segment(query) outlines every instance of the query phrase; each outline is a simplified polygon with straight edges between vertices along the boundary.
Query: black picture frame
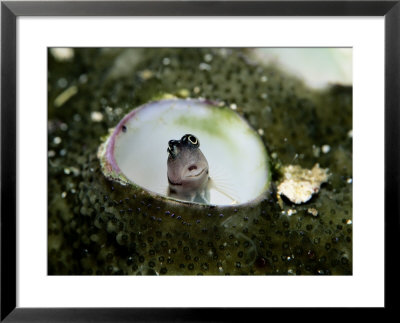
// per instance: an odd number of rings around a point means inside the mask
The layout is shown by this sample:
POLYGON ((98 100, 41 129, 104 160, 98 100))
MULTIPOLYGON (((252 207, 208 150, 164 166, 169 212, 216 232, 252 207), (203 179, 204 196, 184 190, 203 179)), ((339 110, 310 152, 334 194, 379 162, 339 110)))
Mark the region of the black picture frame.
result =
POLYGON ((213 309, 161 308, 55 308, 16 308, 16 184, 16 136, 17 132, 16 125, 16 39, 17 35, 16 20, 18 16, 384 16, 385 22, 385 187, 385 308, 390 309, 396 306, 395 297, 392 289, 399 285, 393 262, 398 256, 398 243, 390 241, 399 233, 399 179, 400 151, 399 147, 400 93, 400 0, 390 1, 381 1, 129 1, 35 2, 5 1, 1 3, 1 287, 1 321, 10 322, 30 321, 47 322, 84 322, 88 321, 111 322, 143 321, 150 322, 183 321, 236 321, 242 312, 251 317, 263 317, 265 309, 239 309, 217 308, 213 309))

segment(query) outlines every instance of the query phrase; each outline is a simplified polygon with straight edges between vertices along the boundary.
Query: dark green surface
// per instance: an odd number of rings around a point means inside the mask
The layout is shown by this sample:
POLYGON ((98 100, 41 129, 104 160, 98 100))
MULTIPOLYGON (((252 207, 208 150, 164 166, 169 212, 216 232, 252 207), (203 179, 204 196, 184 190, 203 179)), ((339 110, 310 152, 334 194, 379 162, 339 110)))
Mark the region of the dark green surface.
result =
MULTIPOLYGON (((352 185, 346 181, 352 177, 352 141, 347 134, 352 128, 352 88, 333 86, 323 91, 311 91, 298 80, 285 75, 272 66, 261 66, 249 60, 247 50, 189 49, 76 49, 74 59, 68 62, 59 62, 49 53, 49 198, 49 274, 255 274, 324 274, 347 275, 352 273, 352 224, 347 224, 352 218, 352 185), (291 216, 285 215, 276 200, 275 185, 266 199, 252 206, 223 208, 174 204, 152 197, 145 192, 110 182, 103 177, 96 154, 102 136, 133 108, 168 93, 179 96, 183 89, 189 91, 189 97, 201 97, 237 104, 237 111, 256 129, 264 129, 262 139, 271 155, 277 156, 273 161, 272 169, 279 169, 280 164, 298 164, 309 169, 317 162, 324 168, 329 168, 332 175, 319 193, 309 203, 295 207, 285 200, 284 209, 294 209, 298 212, 291 216), (54 99, 67 88, 76 85, 79 92, 60 107, 54 107, 54 99), (206 54, 212 54, 211 69, 202 71, 199 67, 206 54), (330 144, 331 152, 315 156, 312 148, 330 144), (95 110, 104 114, 103 122, 93 122, 90 115, 95 110), (316 217, 307 213, 307 208, 316 208, 320 214, 316 217), (153 71, 152 78, 142 78, 145 70, 153 71), (261 82, 261 76, 267 76, 267 82, 261 82), (61 138, 61 143, 55 143, 55 137, 61 138)), ((279 172, 274 171, 273 180, 279 179, 279 172)))

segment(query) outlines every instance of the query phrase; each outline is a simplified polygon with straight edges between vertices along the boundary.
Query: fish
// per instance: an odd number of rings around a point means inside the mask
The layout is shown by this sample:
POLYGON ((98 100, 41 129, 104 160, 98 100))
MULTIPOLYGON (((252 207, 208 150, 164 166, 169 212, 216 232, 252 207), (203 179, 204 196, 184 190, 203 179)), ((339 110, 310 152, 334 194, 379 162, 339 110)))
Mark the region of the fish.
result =
POLYGON ((186 134, 179 140, 169 140, 167 149, 168 155, 167 166, 168 190, 168 196, 187 201, 205 204, 210 204, 210 190, 214 189, 218 191, 229 198, 233 202, 230 204, 237 204, 237 201, 227 193, 216 185, 216 183, 210 176, 208 161, 200 149, 200 141, 194 134, 186 134))

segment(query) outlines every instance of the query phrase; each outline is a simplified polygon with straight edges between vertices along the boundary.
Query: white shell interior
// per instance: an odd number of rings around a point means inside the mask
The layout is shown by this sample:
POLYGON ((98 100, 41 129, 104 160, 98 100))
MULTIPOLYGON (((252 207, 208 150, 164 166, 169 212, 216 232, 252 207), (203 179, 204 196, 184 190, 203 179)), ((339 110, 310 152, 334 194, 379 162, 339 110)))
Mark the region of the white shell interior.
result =
POLYGON ((218 189, 210 189, 210 204, 219 205, 239 204, 248 202, 258 197, 267 189, 269 180, 267 155, 264 145, 255 131, 250 128, 247 122, 230 109, 211 106, 198 100, 165 100, 148 104, 144 108, 138 109, 135 115, 125 123, 126 131, 119 133, 116 139, 114 153, 115 159, 122 173, 132 182, 150 191, 166 196, 168 185, 167 175, 168 141, 172 139, 180 140, 184 134, 193 134, 200 140, 200 148, 208 161, 210 174, 214 184, 218 189))

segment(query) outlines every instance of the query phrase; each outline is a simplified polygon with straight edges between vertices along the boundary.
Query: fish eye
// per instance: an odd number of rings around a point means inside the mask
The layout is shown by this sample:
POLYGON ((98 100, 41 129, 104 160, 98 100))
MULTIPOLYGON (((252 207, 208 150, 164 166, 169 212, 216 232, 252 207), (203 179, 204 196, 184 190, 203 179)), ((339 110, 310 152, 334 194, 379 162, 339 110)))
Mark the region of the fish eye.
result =
POLYGON ((189 134, 188 139, 193 145, 197 145, 198 141, 197 138, 191 135, 190 136, 189 134))
POLYGON ((197 138, 194 136, 190 134, 187 134, 185 135, 181 138, 181 140, 184 144, 185 143, 189 141, 190 144, 197 147, 199 146, 199 142, 197 138))
POLYGON ((179 151, 179 147, 178 149, 177 144, 180 143, 176 140, 171 140, 168 142, 168 146, 167 151, 170 155, 171 157, 175 158, 179 151))
POLYGON ((168 147, 167 151, 172 158, 175 158, 178 154, 179 153, 179 149, 175 146, 171 147, 168 147))
POLYGON ((168 143, 169 148, 174 149, 174 148, 178 143, 179 145, 179 141, 175 140, 170 140, 168 143))

